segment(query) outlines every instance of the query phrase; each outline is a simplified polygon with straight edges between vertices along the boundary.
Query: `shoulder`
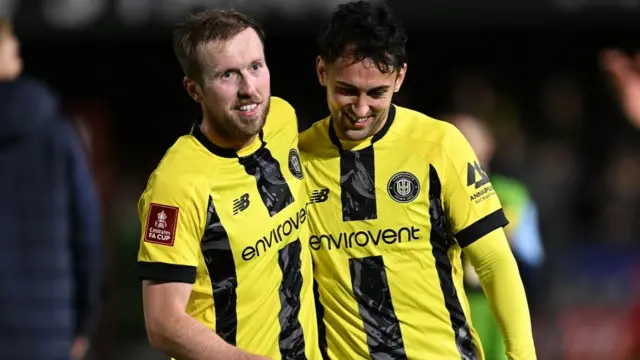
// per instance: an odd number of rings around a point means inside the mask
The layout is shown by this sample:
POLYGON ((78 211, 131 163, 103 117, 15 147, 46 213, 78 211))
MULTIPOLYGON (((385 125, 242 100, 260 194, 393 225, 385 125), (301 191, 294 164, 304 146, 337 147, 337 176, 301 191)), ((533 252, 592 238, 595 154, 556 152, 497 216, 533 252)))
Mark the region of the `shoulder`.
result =
POLYGON ((0 108, 4 113, 5 118, 2 119, 3 126, 22 131, 28 130, 34 128, 59 116, 59 103, 57 98, 53 91, 45 83, 35 79, 27 77, 22 77, 15 81, 0 84, 0 108))
POLYGON ((306 130, 300 134, 300 138, 299 143, 300 151, 304 153, 310 154, 322 148, 324 143, 330 142, 328 135, 328 130, 330 118, 328 117, 316 122, 310 127, 306 130))
POLYGON ((42 113, 49 112, 58 112, 58 101, 57 96, 51 87, 48 86, 45 82, 29 77, 23 77, 14 82, 14 96, 21 101, 26 101, 33 106, 32 111, 40 109, 42 113))
POLYGON ((270 100, 270 106, 265 125, 265 131, 268 132, 272 131, 275 132, 283 130, 281 129, 295 130, 296 135, 298 130, 297 117, 294 107, 284 99, 273 96, 270 100))
POLYGON ((207 188, 202 186, 202 183, 207 181, 206 172, 202 169, 203 162, 199 160, 199 150, 191 136, 186 135, 179 138, 167 151, 156 168, 150 176, 147 185, 146 192, 156 193, 160 192, 175 197, 186 197, 197 196, 198 189, 207 188))
POLYGON ((270 109, 271 111, 281 115, 295 115, 295 110, 292 105, 285 100, 279 97, 273 96, 271 98, 270 109))
POLYGON ((412 140, 421 146, 430 145, 441 149, 446 152, 456 148, 462 144, 466 144, 466 140, 460 131, 454 126, 447 122, 433 118, 417 111, 402 107, 396 106, 396 121, 398 125, 393 127, 395 133, 402 139, 412 140))
POLYGON ((56 99, 53 90, 44 82, 34 78, 28 77, 21 77, 15 81, 10 84, 15 93, 19 95, 26 95, 39 97, 51 99, 56 99))

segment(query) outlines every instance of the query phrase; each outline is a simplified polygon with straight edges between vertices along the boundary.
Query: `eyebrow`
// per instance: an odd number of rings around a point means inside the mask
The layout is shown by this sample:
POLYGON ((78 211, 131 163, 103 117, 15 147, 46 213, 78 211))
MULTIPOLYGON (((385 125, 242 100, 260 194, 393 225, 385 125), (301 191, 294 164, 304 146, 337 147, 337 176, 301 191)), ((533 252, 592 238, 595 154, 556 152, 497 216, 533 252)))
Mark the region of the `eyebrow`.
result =
MULTIPOLYGON (((383 85, 381 86, 380 86, 369 89, 366 90, 367 93, 372 92, 377 92, 386 90, 390 88, 392 86, 388 85, 383 85)), ((342 81, 338 81, 335 83, 341 87, 356 89, 357 89, 357 87, 351 84, 342 81)))

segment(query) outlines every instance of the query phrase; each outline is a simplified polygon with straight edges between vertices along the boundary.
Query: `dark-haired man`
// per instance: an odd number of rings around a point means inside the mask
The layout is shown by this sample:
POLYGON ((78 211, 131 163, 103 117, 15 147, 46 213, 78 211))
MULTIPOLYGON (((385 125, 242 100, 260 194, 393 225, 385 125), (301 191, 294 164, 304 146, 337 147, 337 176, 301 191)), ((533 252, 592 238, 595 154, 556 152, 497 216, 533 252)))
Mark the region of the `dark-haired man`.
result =
POLYGON ((143 282, 144 308, 147 331, 152 344, 167 354, 179 359, 320 359, 313 294, 311 257, 307 239, 306 192, 297 147, 298 136, 296 114, 288 102, 270 95, 270 76, 264 54, 262 29, 254 20, 240 13, 229 10, 211 10, 193 16, 178 26, 174 34, 174 51, 185 73, 184 84, 187 93, 202 107, 203 119, 193 127, 191 134, 180 137, 168 151, 152 175, 138 205, 143 231, 138 258, 143 282))
POLYGON ((502 228, 507 222, 497 197, 464 136, 453 126, 408 109, 393 105, 391 96, 400 89, 407 71, 406 32, 387 7, 360 1, 338 6, 320 40, 320 55, 317 60, 317 73, 320 83, 326 87, 330 115, 302 134, 300 142, 310 195, 309 216, 312 235, 309 242, 313 255, 320 302, 321 326, 321 347, 330 359, 485 359, 478 338, 469 321, 469 306, 463 289, 462 250, 474 265, 503 332, 509 359, 536 359, 527 304, 517 267, 502 228))

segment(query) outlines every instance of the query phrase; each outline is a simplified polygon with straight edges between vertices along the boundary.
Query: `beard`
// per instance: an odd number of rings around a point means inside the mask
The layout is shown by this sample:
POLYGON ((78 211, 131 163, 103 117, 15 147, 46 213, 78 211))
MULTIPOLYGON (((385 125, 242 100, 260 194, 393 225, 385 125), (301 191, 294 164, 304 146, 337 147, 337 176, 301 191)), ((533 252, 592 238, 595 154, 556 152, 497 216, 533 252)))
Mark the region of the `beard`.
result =
POLYGON ((250 117, 242 117, 220 108, 221 107, 204 105, 203 110, 205 113, 205 118, 211 119, 211 127, 221 136, 229 140, 241 142, 249 140, 261 132, 266 122, 266 118, 269 112, 270 106, 270 97, 268 100, 262 103, 262 111, 250 117))

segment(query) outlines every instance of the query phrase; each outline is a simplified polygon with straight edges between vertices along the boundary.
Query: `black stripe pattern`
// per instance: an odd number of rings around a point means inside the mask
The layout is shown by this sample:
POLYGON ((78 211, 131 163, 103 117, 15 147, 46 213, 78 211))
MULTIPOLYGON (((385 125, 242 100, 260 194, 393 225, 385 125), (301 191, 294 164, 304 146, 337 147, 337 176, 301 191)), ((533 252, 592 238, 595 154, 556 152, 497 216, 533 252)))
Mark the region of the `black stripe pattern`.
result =
POLYGON ((429 210, 431 222, 430 242, 432 246, 432 253, 434 257, 438 276, 445 302, 445 306, 449 313, 453 331, 455 336, 455 343, 460 355, 461 360, 477 360, 477 355, 476 348, 472 338, 467 320, 459 300, 456 288, 453 281, 452 266, 448 256, 449 249, 452 244, 447 236, 446 227, 446 220, 441 198, 442 188, 441 182, 438 173, 432 164, 429 168, 429 194, 430 208, 429 210))
POLYGON ((509 223, 502 208, 501 208, 475 222, 474 224, 458 232, 455 236, 456 239, 462 248, 468 246, 477 240, 488 234, 494 230, 505 226, 509 223))
POLYGON ((399 323, 392 302, 390 290, 384 263, 382 256, 369 256, 371 257, 349 259, 350 270, 354 295, 359 307, 359 313, 363 321, 364 329, 367 336, 367 342, 372 360, 407 359, 399 323))
POLYGON ((319 342, 320 352, 323 360, 329 360, 328 351, 328 345, 326 335, 326 327, 324 323, 324 307, 320 301, 320 297, 319 286, 316 280, 314 279, 313 289, 314 293, 314 297, 316 309, 316 315, 318 331, 319 342))
POLYGON ((377 219, 377 207, 375 189, 375 163, 373 146, 357 151, 341 151, 340 166, 340 178, 343 221, 353 221, 377 219))
POLYGON ((140 280, 151 280, 159 282, 179 282, 193 284, 195 281, 197 273, 197 269, 193 266, 154 262, 139 261, 138 263, 140 280))
POLYGON ((376 186, 375 177, 375 161, 374 148, 373 144, 384 137, 389 130, 395 118, 396 111, 395 106, 392 105, 389 110, 385 124, 371 139, 371 145, 363 149, 356 151, 350 151, 343 149, 342 145, 335 132, 333 119, 330 119, 329 126, 329 138, 340 153, 340 173, 341 195, 343 217, 343 221, 356 221, 377 219, 377 206, 375 190, 376 186))
POLYGON ((201 244, 202 251, 212 284, 216 321, 215 328, 218 335, 231 345, 236 345, 237 325, 237 314, 236 310, 237 298, 236 290, 238 285, 234 259, 228 234, 222 225, 220 218, 216 211, 212 198, 209 197, 207 212, 207 220, 204 235, 201 244))
POLYGON ((286 181, 281 170, 280 165, 263 143, 262 147, 253 154, 248 156, 239 158, 239 162, 245 169, 246 173, 252 176, 256 179, 258 190, 262 200, 269 213, 272 217, 294 202, 294 198, 286 181))
POLYGON ((281 328, 279 339, 279 344, 282 360, 305 360, 305 344, 303 332, 298 316, 300 311, 301 301, 301 291, 303 283, 303 279, 301 269, 301 256, 302 248, 300 240, 297 240, 282 248, 279 252, 278 262, 282 273, 282 281, 279 291, 281 306, 278 317, 281 328))

